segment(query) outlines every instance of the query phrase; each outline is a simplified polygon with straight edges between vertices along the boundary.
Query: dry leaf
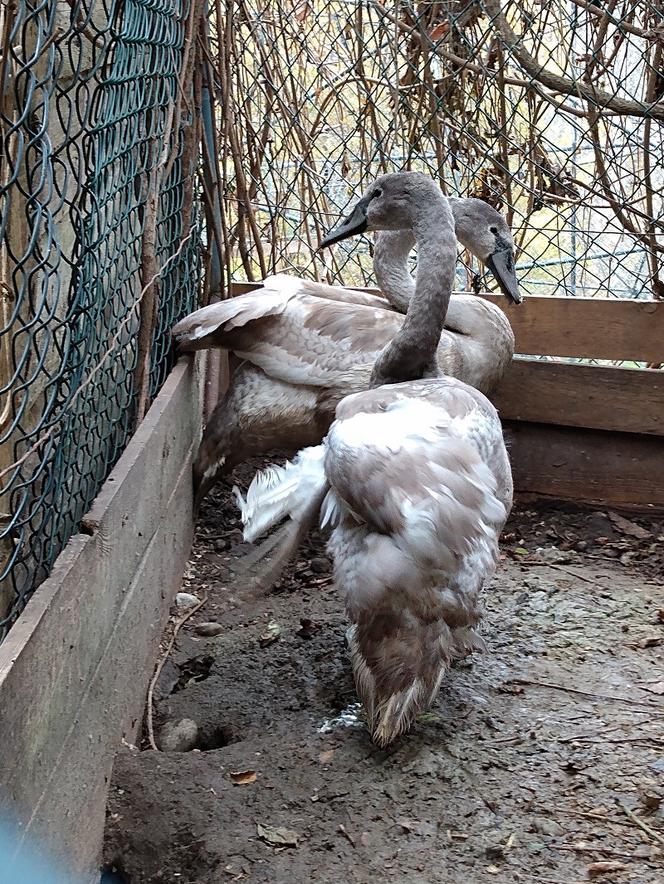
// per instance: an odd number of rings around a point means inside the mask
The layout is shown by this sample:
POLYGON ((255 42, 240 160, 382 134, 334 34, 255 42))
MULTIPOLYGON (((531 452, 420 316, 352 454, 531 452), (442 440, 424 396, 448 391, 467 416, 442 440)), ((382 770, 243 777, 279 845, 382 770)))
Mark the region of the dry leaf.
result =
POLYGON ((230 772, 230 777, 234 784, 240 785, 244 785, 252 783, 256 781, 257 775, 254 770, 246 770, 244 771, 230 772))
POLYGON ((609 512, 608 517, 617 529, 623 533, 638 539, 643 540, 653 538, 651 533, 634 522, 625 518, 614 512, 609 512))
POLYGON ((664 681, 657 682, 653 682, 645 685, 645 689, 653 693, 660 695, 664 695, 664 681))
POLYGON ((429 36, 432 41, 438 40, 445 34, 449 31, 449 22, 445 21, 437 25, 430 31, 429 36))
POLYGON ((360 842, 362 846, 367 847, 369 846, 370 842, 370 836, 368 832, 362 832, 360 838, 360 842))
POLYGON ((594 877, 612 872, 621 871, 627 869, 627 865, 618 861, 613 860, 609 861, 600 861, 589 864, 586 869, 587 873, 589 877, 594 877))
POLYGON ((318 757, 319 762, 324 764, 329 762, 333 757, 335 753, 336 749, 330 749, 320 753, 318 757))
POLYGON ((308 17, 312 10, 312 8, 308 0, 304 0, 304 2, 300 2, 296 5, 295 10, 295 18, 298 22, 302 22, 308 17))
POLYGON ((265 647, 277 641, 281 635, 282 629, 280 625, 275 621, 270 621, 267 626, 266 632, 262 634, 259 639, 259 643, 261 647, 265 647))
POLYGON ((299 836, 295 831, 277 827, 257 823, 257 833, 260 838, 270 844, 278 846, 297 847, 299 836))

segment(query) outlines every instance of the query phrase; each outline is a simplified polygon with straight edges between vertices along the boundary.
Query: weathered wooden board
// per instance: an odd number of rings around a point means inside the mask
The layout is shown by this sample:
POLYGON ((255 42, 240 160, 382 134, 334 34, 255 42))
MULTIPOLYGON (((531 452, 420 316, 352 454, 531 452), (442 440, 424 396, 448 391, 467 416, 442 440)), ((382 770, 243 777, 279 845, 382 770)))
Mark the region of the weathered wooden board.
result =
POLYGON ((527 296, 520 306, 510 306, 503 297, 492 295, 483 296, 505 311, 514 330, 516 341, 516 351, 520 354, 651 362, 664 362, 664 302, 626 300, 622 299, 527 296))
MULTIPOLYGON (((618 299, 527 296, 520 306, 510 305, 503 296, 482 293, 483 297, 500 307, 508 317, 515 333, 517 353, 524 355, 545 355, 563 357, 576 357, 658 363, 664 362, 664 302, 618 299)), ((255 289, 258 283, 233 283, 229 294, 234 295, 255 289)), ((376 292, 375 287, 366 290, 376 292)))
POLYGON ((664 509, 664 442, 660 437, 593 430, 587 430, 511 421, 506 423, 505 429, 517 492, 606 506, 664 509))
POLYGON ((191 461, 197 445, 201 420, 202 374, 186 359, 177 365, 100 493, 84 523, 91 534, 76 534, 59 558, 49 579, 38 589, 0 650, 0 743, 5 761, 0 769, 0 815, 17 822, 16 848, 31 840, 65 858, 71 872, 88 880, 96 867, 103 831, 106 793, 113 757, 122 737, 132 738, 141 719, 145 693, 165 619, 189 552, 192 533, 191 461))
POLYGON ((641 370, 549 362, 514 358, 491 398, 503 418, 534 422, 628 432, 664 435, 664 370, 641 370))

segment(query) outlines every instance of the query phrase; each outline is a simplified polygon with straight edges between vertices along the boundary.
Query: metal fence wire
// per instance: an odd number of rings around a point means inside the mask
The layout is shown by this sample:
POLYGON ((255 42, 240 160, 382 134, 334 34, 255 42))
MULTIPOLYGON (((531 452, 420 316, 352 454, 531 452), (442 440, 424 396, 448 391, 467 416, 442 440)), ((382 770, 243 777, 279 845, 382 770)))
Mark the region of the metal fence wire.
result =
MULTIPOLYGON (((481 197, 508 214, 520 252, 517 269, 526 294, 643 298, 664 297, 662 273, 663 238, 664 4, 658 0, 389 0, 238 0, 224 4, 218 0, 212 20, 210 65, 218 99, 217 166, 210 178, 222 181, 223 204, 210 207, 222 220, 227 277, 253 280, 276 268, 352 284, 371 283, 370 244, 340 243, 333 256, 312 251, 321 234, 375 174, 407 168, 431 172, 449 194, 481 197)), ((460 264, 457 283, 462 290, 478 285, 474 266, 460 264)))
POLYGON ((197 161, 192 40, 196 7, 186 0, 4 0, 0 12, 0 634, 1 639, 78 525, 171 367, 170 325, 196 305, 199 272, 197 223, 192 194, 192 174, 197 161))

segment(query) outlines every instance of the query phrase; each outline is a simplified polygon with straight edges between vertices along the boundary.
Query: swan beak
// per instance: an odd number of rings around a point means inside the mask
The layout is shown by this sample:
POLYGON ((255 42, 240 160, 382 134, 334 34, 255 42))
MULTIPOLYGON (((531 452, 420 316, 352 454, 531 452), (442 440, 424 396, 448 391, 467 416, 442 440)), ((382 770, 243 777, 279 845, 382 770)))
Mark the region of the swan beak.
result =
POLYGON ((485 263, 495 278, 503 294, 513 303, 518 304, 522 303, 522 297, 519 290, 515 269, 514 255, 511 246, 508 246, 497 250, 486 259, 485 263))
POLYGON ((333 245, 345 239, 362 233, 366 231, 368 226, 367 215, 367 210, 369 203, 369 198, 365 197, 358 202, 354 207, 351 213, 344 218, 339 225, 329 232, 321 241, 319 245, 319 250, 333 245))

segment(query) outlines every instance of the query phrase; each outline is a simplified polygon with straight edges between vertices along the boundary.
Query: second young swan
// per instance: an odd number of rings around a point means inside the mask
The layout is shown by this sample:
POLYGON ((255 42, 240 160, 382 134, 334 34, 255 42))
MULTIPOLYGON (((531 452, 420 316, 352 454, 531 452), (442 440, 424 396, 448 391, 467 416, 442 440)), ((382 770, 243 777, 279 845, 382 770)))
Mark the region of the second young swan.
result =
MULTIPOLYGON (((367 388, 373 363, 384 346, 398 331, 415 287, 406 265, 414 240, 412 230, 378 231, 374 251, 374 272, 385 298, 283 275, 267 278, 259 290, 200 309, 179 322, 172 332, 182 352, 220 345, 233 352, 241 363, 235 366, 228 390, 209 419, 193 466, 197 505, 217 478, 250 456, 278 448, 292 452, 322 439, 334 417, 334 408, 344 396, 367 388)), ((515 343, 510 325, 502 310, 480 298, 461 294, 452 297, 437 351, 437 359, 443 373, 457 377, 486 393, 495 386, 512 356, 515 343)), ((511 301, 519 298, 514 270, 512 237, 504 217, 482 200, 446 198, 454 219, 456 238, 490 268, 511 301)))
POLYGON ((482 645, 476 629, 481 616, 480 591, 498 560, 498 538, 512 504, 512 477, 497 412, 481 392, 458 380, 440 375, 435 355, 451 294, 456 253, 452 217, 447 203, 431 180, 420 173, 397 173, 378 178, 345 221, 324 240, 324 245, 365 230, 408 228, 414 232, 419 248, 417 283, 403 324, 379 355, 372 370, 371 389, 345 397, 337 406, 335 419, 322 445, 302 450, 292 462, 256 475, 244 499, 237 491, 247 540, 253 540, 286 518, 280 554, 289 551, 320 512, 321 525, 332 527, 329 548, 333 556, 335 583, 343 593, 350 623, 349 646, 357 691, 364 705, 372 738, 383 747, 409 728, 416 715, 433 701, 452 659, 482 645))

